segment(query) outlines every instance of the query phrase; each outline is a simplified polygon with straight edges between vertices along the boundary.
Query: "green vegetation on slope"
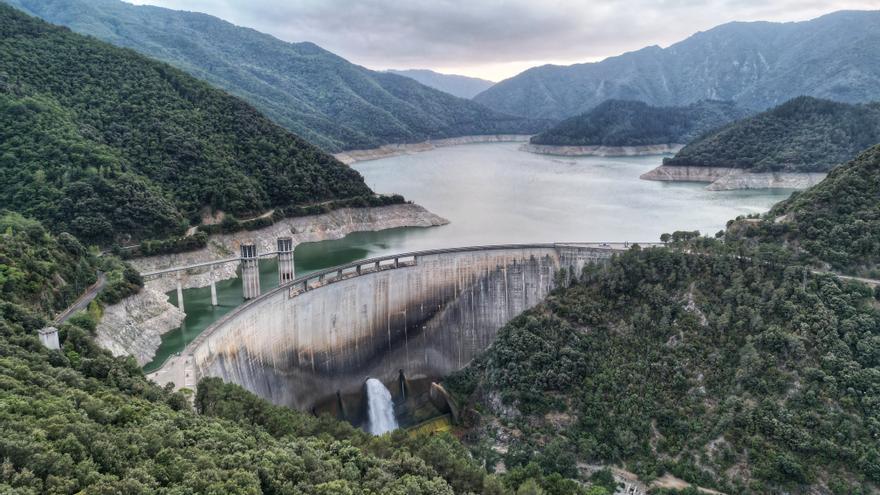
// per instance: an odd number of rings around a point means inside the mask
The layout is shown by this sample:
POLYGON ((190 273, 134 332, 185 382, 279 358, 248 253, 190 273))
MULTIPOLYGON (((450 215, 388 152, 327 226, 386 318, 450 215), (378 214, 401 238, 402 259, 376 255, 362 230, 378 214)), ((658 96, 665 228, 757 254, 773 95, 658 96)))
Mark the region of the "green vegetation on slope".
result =
POLYGON ((780 268, 762 261, 728 256, 713 241, 703 240, 703 249, 718 255, 707 256, 662 249, 633 250, 614 259, 609 266, 587 268, 584 281, 554 293, 543 305, 520 316, 505 327, 485 357, 446 381, 452 391, 469 401, 470 436, 478 445, 493 442, 507 448, 503 459, 508 466, 575 475, 577 462, 621 463, 647 480, 669 472, 692 483, 730 493, 806 493, 809 488, 827 487, 835 494, 875 493, 880 476, 880 320, 870 288, 824 276, 813 276, 801 267, 780 268))
POLYGON ((691 36, 666 48, 651 46, 598 62, 561 66, 547 65, 530 69, 516 76, 496 84, 473 99, 497 111, 532 118, 545 118, 559 120, 586 112, 607 99, 639 100, 655 106, 679 106, 706 99, 733 101, 744 108, 763 110, 798 96, 805 95, 853 103, 880 100, 880 30, 880 11, 838 11, 809 21, 780 23, 762 22, 731 22, 691 36))
POLYGON ((825 180, 808 190, 793 194, 789 199, 778 204, 762 219, 748 219, 730 224, 726 238, 728 242, 744 242, 748 244, 776 242, 782 243, 808 261, 825 263, 835 270, 880 278, 880 144, 864 152, 852 161, 833 170, 825 180))
POLYGON ((143 284, 139 273, 113 256, 98 257, 86 250, 75 237, 65 232, 53 238, 37 221, 24 218, 18 214, 0 211, 0 300, 29 307, 48 315, 54 315, 62 310, 96 281, 98 271, 103 272, 107 281, 99 297, 100 301, 111 304, 138 291, 143 284))
POLYGON ((37 223, 12 213, 0 216, 0 375, 0 493, 7 494, 285 494, 329 495, 333 494, 446 495, 470 493, 511 494, 496 478, 487 475, 459 442, 449 435, 411 439, 404 431, 378 439, 328 417, 319 418, 269 404, 238 387, 211 378, 200 383, 194 413, 184 392, 173 393, 146 380, 133 358, 115 358, 97 347, 91 336, 96 322, 88 316, 73 318, 60 327, 62 350, 49 351, 40 344, 36 331, 46 325, 49 311, 68 305, 76 296, 74 288, 90 283, 101 264, 70 235, 51 236, 37 223))
POLYGON ((640 146, 666 144, 687 143, 708 131, 749 115, 746 111, 738 108, 732 102, 702 101, 683 107, 654 107, 640 101, 608 100, 588 112, 565 120, 554 127, 531 138, 531 144, 566 146, 640 146))
POLYGON ((349 62, 311 43, 288 43, 251 29, 240 27, 208 15, 146 6, 137 6, 117 0, 5 0, 11 4, 46 20, 167 62, 248 101, 279 124, 328 151, 371 148, 390 143, 416 142, 428 139, 478 134, 532 133, 542 129, 544 124, 495 112, 479 104, 441 92, 399 75, 372 71, 349 62))
POLYGON ((66 231, 89 243, 108 244, 116 240, 164 237, 179 233, 205 206, 244 216, 279 207, 371 194, 359 174, 263 117, 250 106, 167 65, 27 16, 6 5, 0 7, 0 204, 36 218, 55 232, 66 231))
POLYGON ((860 152, 880 142, 880 103, 852 105, 807 97, 799 97, 758 115, 732 123, 689 144, 672 158, 664 160, 665 165, 745 168, 757 172, 777 171, 798 172, 825 172, 837 165, 852 159, 860 152))

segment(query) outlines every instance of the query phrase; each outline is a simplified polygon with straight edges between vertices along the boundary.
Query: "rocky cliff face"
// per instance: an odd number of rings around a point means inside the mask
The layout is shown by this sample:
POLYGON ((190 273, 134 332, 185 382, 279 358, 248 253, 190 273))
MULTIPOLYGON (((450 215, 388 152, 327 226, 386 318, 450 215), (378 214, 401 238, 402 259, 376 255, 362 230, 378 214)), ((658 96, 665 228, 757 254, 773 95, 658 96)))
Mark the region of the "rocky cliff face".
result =
MULTIPOLYGON (((254 242, 259 253, 275 251, 277 237, 292 237, 294 247, 300 243, 339 239, 353 232, 372 231, 403 227, 427 227, 443 225, 449 221, 416 204, 401 204, 381 207, 339 209, 320 215, 284 219, 264 229, 211 236, 206 247, 196 251, 135 259, 130 262, 141 274, 178 266, 183 266, 239 256, 241 242, 254 242)), ((181 281, 184 288, 202 287, 210 285, 212 275, 210 269, 194 269, 182 276, 181 281)), ((176 279, 171 276, 147 282, 147 287, 160 292, 172 291, 176 286, 176 279)), ((229 263, 216 267, 213 276, 215 280, 225 280, 236 276, 237 263, 229 263)))
POLYGON ((634 156, 654 155, 663 154, 675 154, 685 146, 681 144, 665 144, 641 146, 563 146, 547 145, 525 144, 520 149, 524 151, 540 154, 563 156, 588 156, 611 157, 634 156))
POLYGON ((510 135, 479 135, 433 140, 410 144, 395 144, 385 145, 378 148, 348 151, 334 155, 334 157, 346 164, 383 158, 426 151, 441 147, 465 144, 496 142, 527 142, 531 135, 508 134, 510 135))
POLYGON ((818 173, 752 173, 742 169, 718 167, 674 166, 660 166, 640 176, 644 180, 649 180, 679 182, 704 182, 709 183, 706 189, 717 191, 727 190, 779 188, 794 189, 805 189, 818 183, 825 178, 826 174, 818 173))
POLYGON ((116 356, 132 355, 141 366, 152 360, 161 342, 161 335, 181 325, 185 316, 183 312, 168 302, 168 298, 165 294, 149 289, 144 289, 137 294, 124 299, 118 303, 105 308, 103 317, 96 330, 96 342, 116 356))
POLYGON ((795 189, 805 189, 814 186, 823 180, 827 174, 821 173, 740 173, 728 175, 710 184, 706 189, 715 191, 745 189, 761 189, 772 188, 795 189))
MULTIPOLYGON (((425 227, 445 225, 448 221, 415 204, 402 204, 373 208, 341 209, 320 215, 286 219, 262 230, 212 236, 206 248, 191 252, 135 259, 129 262, 142 273, 237 256, 242 241, 257 243, 259 252, 275 251, 277 237, 292 237, 294 246, 300 243, 336 239, 356 231, 373 231, 401 227, 425 227)), ((168 302, 168 298, 164 293, 176 287, 176 278, 168 277, 147 282, 146 288, 137 294, 107 308, 97 330, 96 342, 116 355, 133 355, 141 366, 152 360, 161 342, 161 335, 181 325, 185 314, 168 302)), ((235 277, 238 263, 227 263, 212 271, 204 269, 193 270, 182 277, 181 282, 185 288, 209 286, 212 280, 222 280, 235 277)))

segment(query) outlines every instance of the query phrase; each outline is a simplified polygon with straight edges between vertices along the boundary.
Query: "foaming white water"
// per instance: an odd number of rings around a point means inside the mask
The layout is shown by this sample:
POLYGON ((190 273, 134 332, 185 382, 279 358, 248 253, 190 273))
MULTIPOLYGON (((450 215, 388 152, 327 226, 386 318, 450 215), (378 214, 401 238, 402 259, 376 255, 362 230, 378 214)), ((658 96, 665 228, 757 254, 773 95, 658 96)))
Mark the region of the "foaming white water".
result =
POLYGON ((371 378, 366 381, 366 385, 368 405, 368 432, 374 435, 380 435, 398 428, 397 422, 394 416, 393 404, 390 392, 379 380, 371 378))

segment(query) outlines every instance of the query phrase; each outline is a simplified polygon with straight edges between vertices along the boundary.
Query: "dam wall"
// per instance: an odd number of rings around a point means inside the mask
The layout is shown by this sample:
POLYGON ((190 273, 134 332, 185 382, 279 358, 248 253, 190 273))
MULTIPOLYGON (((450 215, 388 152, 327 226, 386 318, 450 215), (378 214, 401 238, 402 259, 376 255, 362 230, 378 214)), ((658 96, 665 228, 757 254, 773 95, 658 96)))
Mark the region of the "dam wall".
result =
POLYGON ((187 347, 178 363, 170 362, 151 377, 161 382, 174 381, 177 386, 190 386, 202 377, 213 376, 239 385, 275 403, 306 410, 338 394, 357 393, 368 376, 387 383, 396 379, 401 369, 408 379, 439 378, 463 367, 492 344, 499 329, 517 315, 541 302, 555 286, 568 282, 558 273, 579 274, 586 263, 605 261, 624 246, 576 244, 541 244, 537 245, 493 246, 419 252, 361 261, 309 275, 271 291, 247 303, 215 323, 187 347))

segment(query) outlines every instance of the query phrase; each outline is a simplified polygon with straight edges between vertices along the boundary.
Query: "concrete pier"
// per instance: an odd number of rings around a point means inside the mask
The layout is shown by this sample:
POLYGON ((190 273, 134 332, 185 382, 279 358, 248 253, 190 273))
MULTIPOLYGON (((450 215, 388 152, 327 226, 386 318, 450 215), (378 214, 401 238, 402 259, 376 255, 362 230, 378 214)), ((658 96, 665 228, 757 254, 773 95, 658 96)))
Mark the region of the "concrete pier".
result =
POLYGON ((39 337, 42 344, 47 348, 51 350, 60 350, 59 336, 59 332, 57 328, 50 326, 39 330, 39 337))
POLYGON ((216 284, 216 279, 213 267, 212 266, 211 273, 211 285, 210 283, 211 302, 212 306, 218 306, 218 302, 216 284))
POLYGON ((182 283, 180 271, 177 274, 177 288, 176 286, 177 293, 178 307, 181 312, 185 312, 182 283))
POLYGON ((242 244, 240 248, 241 252, 241 260, 243 296, 246 300, 259 297, 261 293, 260 288, 259 259, 257 255, 256 246, 253 244, 242 244))
POLYGON ((293 281, 295 277, 293 254, 293 243, 292 238, 277 238, 278 266, 279 286, 293 281))

